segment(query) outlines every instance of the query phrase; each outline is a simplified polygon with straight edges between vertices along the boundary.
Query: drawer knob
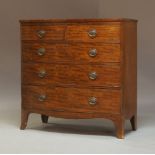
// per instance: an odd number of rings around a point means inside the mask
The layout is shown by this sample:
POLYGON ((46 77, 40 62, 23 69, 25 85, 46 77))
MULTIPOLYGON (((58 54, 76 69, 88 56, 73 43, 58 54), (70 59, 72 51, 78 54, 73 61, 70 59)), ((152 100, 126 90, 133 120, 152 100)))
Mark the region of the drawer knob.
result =
POLYGON ((95 72, 91 72, 90 74, 89 72, 89 77, 91 80, 95 80, 97 77, 97 73, 95 72))
POLYGON ((45 48, 39 48, 37 52, 39 56, 43 56, 44 55, 46 51, 45 48))
POLYGON ((97 34, 97 31, 94 29, 93 29, 89 31, 88 34, 90 38, 95 38, 97 34))
POLYGON ((38 97, 38 101, 42 102, 46 100, 46 95, 41 95, 38 97))
POLYGON ((41 38, 42 38, 46 35, 46 31, 42 30, 39 30, 37 33, 38 37, 41 38))
POLYGON ((91 49, 89 52, 89 56, 91 57, 95 57, 97 54, 97 50, 95 49, 91 49))
POLYGON ((46 76, 46 72, 47 71, 43 70, 39 72, 38 75, 40 78, 44 78, 46 76))
POLYGON ((89 100, 89 104, 91 105, 95 105, 97 102, 97 98, 95 97, 90 97, 89 100))

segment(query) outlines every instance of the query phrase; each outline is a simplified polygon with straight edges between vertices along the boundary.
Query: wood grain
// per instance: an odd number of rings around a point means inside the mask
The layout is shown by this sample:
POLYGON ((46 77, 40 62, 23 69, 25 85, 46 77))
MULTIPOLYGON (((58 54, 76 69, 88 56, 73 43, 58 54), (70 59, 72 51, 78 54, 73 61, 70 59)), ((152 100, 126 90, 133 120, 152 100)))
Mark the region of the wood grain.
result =
POLYGON ((24 86, 23 89, 23 95, 24 107, 38 108, 46 110, 46 109, 51 110, 63 111, 74 112, 102 112, 113 113, 119 114, 121 109, 121 90, 105 89, 86 89, 72 88, 52 87, 53 88, 34 86, 24 86), (88 103, 90 97, 96 97, 97 101, 96 105, 91 105, 88 103), (41 95, 46 95, 46 100, 42 102, 38 101, 38 97, 41 95))
POLYGON ((67 26, 65 38, 65 40, 70 41, 74 41, 91 42, 95 42, 116 43, 120 43, 120 24, 112 25, 104 24, 102 25, 79 25, 67 26), (89 37, 88 32, 93 29, 95 29, 97 32, 97 36, 94 38, 89 37))
POLYGON ((64 39, 65 27, 66 26, 59 25, 43 26, 39 26, 41 25, 37 24, 34 26, 28 26, 30 25, 22 26, 21 29, 22 37, 21 39, 25 41, 30 40, 40 41, 47 40, 62 40, 64 39), (43 38, 39 38, 37 34, 39 30, 43 30, 47 32, 46 33, 44 37, 43 38))
POLYGON ((112 23, 125 22, 137 22, 137 20, 136 19, 122 18, 99 18, 101 19, 97 18, 96 19, 94 18, 95 19, 88 18, 90 19, 84 18, 82 19, 41 19, 25 20, 20 20, 20 23, 23 25, 28 24, 26 25, 36 24, 36 23, 40 25, 45 24, 57 24, 57 23, 61 24, 65 23, 70 24, 91 24, 89 23, 94 24, 105 24, 107 21, 107 23, 111 23, 112 25, 112 23))
POLYGON ((84 85, 99 86, 120 87, 121 85, 121 80, 120 82, 121 76, 120 65, 107 65, 78 65, 74 64, 70 65, 48 64, 42 63, 24 63, 23 66, 23 83, 25 84, 38 85, 51 85, 60 84, 73 85, 71 84, 80 85, 84 85), (89 74, 92 72, 96 72, 97 76, 96 80, 93 80, 89 79, 89 74), (38 73, 43 70, 46 71, 46 76, 43 78, 39 78, 38 73))
POLYGON ((124 89, 123 93, 124 93, 123 99, 124 105, 124 114, 126 118, 131 120, 131 124, 134 130, 135 129, 136 131, 137 123, 137 26, 136 24, 131 22, 132 23, 124 23, 122 26, 124 33, 122 37, 123 47, 123 67, 124 65, 123 72, 123 81, 124 89))
POLYGON ((113 44, 93 43, 85 43, 87 44, 81 43, 34 43, 30 43, 24 42, 22 46, 23 57, 23 61, 26 62, 38 62, 51 63, 55 62, 60 63, 64 62, 69 63, 95 63, 118 62, 120 62, 121 56, 120 45, 118 44, 113 44), (96 49, 97 51, 97 55, 94 57, 90 57, 89 52, 89 51, 93 49, 96 49), (44 48, 45 50, 45 54, 41 56, 39 55, 38 54, 38 49, 41 49, 39 48, 44 48))

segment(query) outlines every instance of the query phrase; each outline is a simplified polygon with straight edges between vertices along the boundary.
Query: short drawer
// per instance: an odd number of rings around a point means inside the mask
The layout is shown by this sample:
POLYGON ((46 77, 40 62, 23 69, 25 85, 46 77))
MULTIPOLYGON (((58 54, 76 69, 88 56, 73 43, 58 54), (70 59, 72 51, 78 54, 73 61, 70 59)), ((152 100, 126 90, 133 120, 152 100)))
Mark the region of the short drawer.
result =
POLYGON ((91 42, 97 42, 114 43, 120 43, 120 24, 106 24, 104 25, 72 25, 67 27, 66 34, 66 40, 68 41, 91 42))
POLYGON ((23 86, 23 90, 22 88, 23 93, 22 98, 23 102, 23 106, 24 106, 28 108, 33 108, 43 110, 52 110, 59 111, 78 112, 102 112, 116 114, 121 112, 121 99, 122 95, 121 90, 101 89, 87 89, 71 88, 67 88, 55 87, 51 88, 35 86, 23 86))
POLYGON ((21 27, 21 39, 24 40, 39 40, 37 41, 44 40, 63 40, 64 38, 65 30, 65 26, 61 25, 53 25, 49 26, 35 25, 33 26, 25 25, 21 27))
POLYGON ((57 62, 66 62, 85 63, 93 62, 95 63, 114 62, 120 62, 121 56, 120 44, 112 44, 94 43, 76 44, 72 43, 68 44, 56 43, 58 44, 38 43, 23 43, 22 47, 23 59, 24 62, 50 62, 48 63, 57 62))
POLYGON ((104 86, 110 86, 119 87, 121 82, 121 76, 120 65, 107 64, 105 65, 77 65, 73 64, 69 65, 59 64, 52 64, 32 63, 23 63, 23 83, 25 84, 48 85, 62 84, 63 85, 82 85, 99 86, 97 87, 104 86))

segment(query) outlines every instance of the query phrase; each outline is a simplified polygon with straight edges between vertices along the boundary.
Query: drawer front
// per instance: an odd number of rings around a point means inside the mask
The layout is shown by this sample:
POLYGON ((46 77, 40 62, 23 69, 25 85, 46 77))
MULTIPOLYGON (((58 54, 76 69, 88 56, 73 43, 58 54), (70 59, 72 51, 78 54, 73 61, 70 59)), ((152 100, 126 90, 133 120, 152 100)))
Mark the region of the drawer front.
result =
POLYGON ((69 26, 67 27, 66 36, 66 40, 70 41, 74 41, 91 42, 99 42, 116 43, 120 43, 120 25, 118 24, 107 24, 103 25, 75 25, 69 26))
POLYGON ((50 26, 41 26, 37 25, 35 26, 31 26, 25 25, 27 26, 22 26, 21 28, 21 32, 22 40, 63 40, 64 38, 65 30, 65 26, 56 25, 50 26))
POLYGON ((30 108, 35 108, 49 110, 64 111, 66 110, 72 112, 105 112, 114 114, 115 113, 120 113, 121 111, 121 90, 115 90, 107 89, 109 90, 103 89, 87 89, 69 88, 65 88, 57 87, 51 88, 35 86, 24 86, 22 92, 23 90, 23 95, 22 97, 23 101, 23 105, 30 108))
POLYGON ((23 53, 23 61, 26 62, 50 62, 48 63, 57 62, 66 62, 85 63, 92 62, 96 63, 113 62, 120 62, 121 54, 120 49, 120 45, 118 44, 100 44, 95 43, 77 44, 71 43, 73 44, 58 44, 38 43, 32 43, 34 44, 28 43, 23 43, 22 49, 23 53))
POLYGON ((48 64, 23 63, 23 82, 26 84, 49 85, 49 84, 54 85, 54 84, 73 85, 81 85, 100 86, 112 86, 117 87, 115 86, 120 86, 121 80, 121 78, 120 65, 93 65, 73 65, 75 64, 69 65, 68 65, 48 64))

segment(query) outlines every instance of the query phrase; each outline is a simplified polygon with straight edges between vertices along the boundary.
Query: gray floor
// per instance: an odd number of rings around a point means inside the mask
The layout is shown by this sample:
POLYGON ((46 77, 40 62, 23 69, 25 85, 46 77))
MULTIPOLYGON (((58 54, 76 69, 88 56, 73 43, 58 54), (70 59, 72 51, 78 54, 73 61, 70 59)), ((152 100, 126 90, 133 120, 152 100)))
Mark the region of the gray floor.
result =
MULTIPOLYGON (((151 80, 146 86, 143 90, 139 85, 138 112, 138 130, 132 133, 130 125, 128 121, 126 123, 126 136, 124 140, 120 140, 115 137, 114 132, 114 128, 113 124, 109 121, 101 119, 89 120, 67 120, 50 118, 49 124, 42 124, 40 120, 40 116, 36 114, 32 114, 29 119, 28 128, 23 131, 19 130, 20 122, 20 92, 19 85, 13 92, 13 87, 9 89, 1 90, 0 106, 0 153, 155 153, 155 112, 154 93, 153 88, 151 80)), ((143 83, 143 88, 144 88, 145 83, 143 83)))

